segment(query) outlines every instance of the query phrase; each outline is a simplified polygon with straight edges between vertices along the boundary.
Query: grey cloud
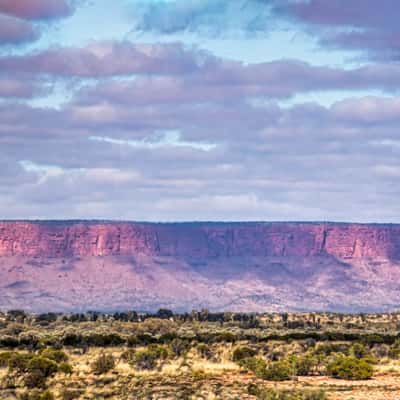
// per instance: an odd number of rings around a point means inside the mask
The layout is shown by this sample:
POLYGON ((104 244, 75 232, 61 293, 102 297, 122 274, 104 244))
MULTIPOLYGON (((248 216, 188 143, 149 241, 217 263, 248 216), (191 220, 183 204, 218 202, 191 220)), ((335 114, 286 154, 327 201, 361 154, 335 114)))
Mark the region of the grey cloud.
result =
POLYGON ((24 43, 31 42, 39 38, 39 33, 33 26, 30 22, 20 19, 0 14, 0 45, 16 45, 24 43))
POLYGON ((205 63, 213 63, 213 57, 198 51, 187 50, 180 44, 159 45, 155 44, 136 44, 129 42, 95 42, 83 48, 53 48, 34 53, 18 56, 5 56, 0 58, 0 71, 14 73, 48 75, 58 77, 71 77, 94 78, 141 74, 175 74, 186 73, 200 68, 205 69, 205 63))
MULTIPOLYGON (((400 190, 398 168, 400 147, 389 153, 385 147, 375 145, 376 141, 398 141, 399 122, 389 113, 383 114, 378 125, 365 126, 364 117, 360 112, 371 98, 359 98, 337 103, 330 107, 306 104, 284 109, 273 105, 269 107, 231 103, 224 108, 216 103, 208 108, 214 112, 211 118, 207 111, 194 117, 190 104, 181 107, 161 105, 153 108, 152 116, 158 126, 168 125, 172 122, 181 129, 184 140, 213 139, 218 147, 207 152, 185 147, 170 146, 147 148, 125 147, 123 139, 116 143, 90 141, 89 137, 104 129, 115 139, 145 137, 151 134, 151 129, 133 133, 128 122, 125 127, 120 119, 122 114, 116 114, 105 129, 102 122, 87 121, 84 114, 71 123, 69 106, 57 111, 19 107, 1 110, 0 142, 8 157, 8 164, 21 171, 21 160, 29 160, 33 166, 18 177, 12 169, 2 171, 0 204, 16 203, 7 209, 10 216, 120 218, 162 220, 187 219, 294 219, 321 219, 396 220, 397 200, 400 190), (18 184, 13 187, 6 184, 12 174, 18 184), (8 128, 14 123, 13 134, 7 136, 8 128), (25 122, 17 124, 23 114, 25 122), (231 119, 225 118, 228 109, 231 119)), ((389 109, 397 110, 397 99, 373 98, 374 107, 389 109)), ((118 105, 117 109, 126 113, 125 118, 130 118, 129 106, 118 105)), ((137 125, 142 117, 139 106, 133 115, 137 125)))
POLYGON ((30 80, 26 81, 15 79, 8 79, 0 77, 0 98, 24 98, 28 99, 37 96, 46 92, 46 88, 38 82, 30 80))
POLYGON ((65 0, 0 0, 0 13, 7 14, 19 18, 30 20, 38 20, 64 17, 71 14, 73 10, 72 3, 65 0))
POLYGON ((0 0, 0 46, 14 46, 26 44, 33 42, 39 39, 41 35, 41 28, 46 25, 57 19, 69 16, 75 11, 75 0, 0 0))
POLYGON ((291 18, 306 25, 306 28, 311 29, 313 34, 319 36, 321 45, 336 47, 342 49, 362 51, 368 57, 381 60, 399 61, 400 57, 399 46, 400 31, 397 17, 400 10, 400 3, 395 0, 384 0, 380 1, 368 0, 337 0, 333 1, 325 0, 309 0, 285 1, 275 3, 275 11, 277 15, 291 18))
POLYGON ((291 60, 283 60, 254 64, 246 64, 236 61, 228 61, 196 48, 186 48, 180 44, 166 44, 160 45, 136 44, 129 42, 96 42, 82 48, 55 48, 19 56, 0 56, 0 74, 7 74, 17 78, 29 78, 43 77, 51 81, 64 78, 85 79, 102 79, 103 81, 92 89, 82 90, 79 96, 79 101, 91 102, 91 96, 95 99, 99 96, 105 100, 114 102, 144 104, 177 103, 185 101, 209 102, 214 101, 228 101, 238 98, 281 98, 290 97, 298 93, 333 90, 357 90, 374 89, 390 92, 397 92, 400 86, 400 65, 374 64, 352 69, 336 68, 325 66, 314 66, 308 63, 291 60), (130 77, 127 81, 116 80, 117 77, 130 77))

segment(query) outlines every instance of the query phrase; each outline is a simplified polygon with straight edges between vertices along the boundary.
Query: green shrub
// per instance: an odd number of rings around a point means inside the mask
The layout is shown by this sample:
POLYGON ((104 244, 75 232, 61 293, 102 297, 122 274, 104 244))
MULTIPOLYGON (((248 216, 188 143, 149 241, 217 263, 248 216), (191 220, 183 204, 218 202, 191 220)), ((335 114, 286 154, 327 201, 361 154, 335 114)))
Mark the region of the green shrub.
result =
POLYGON ((71 364, 64 362, 63 362, 58 365, 58 372, 68 375, 71 375, 73 371, 71 364))
POLYGON ((239 365, 248 370, 252 372, 258 377, 262 378, 264 377, 267 366, 266 362, 260 357, 251 357, 249 358, 245 358, 240 361, 239 360, 239 365))
POLYGON ((0 368, 5 368, 9 366, 9 363, 11 358, 13 354, 12 352, 2 352, 4 353, 0 353, 0 368))
POLYGON ((92 370, 94 374, 98 374, 98 375, 107 373, 115 367, 115 358, 110 354, 106 354, 102 353, 93 363, 92 366, 92 370))
POLYGON ((55 373, 56 373, 58 369, 57 364, 56 362, 45 357, 41 356, 33 356, 27 365, 27 372, 31 372, 37 370, 43 371, 46 377, 50 376, 55 373))
POLYGON ((15 348, 19 346, 19 340, 11 336, 1 336, 0 339, 0 347, 7 348, 15 348))
POLYGON ((141 345, 147 345, 157 343, 157 338, 152 335, 148 333, 141 333, 143 334, 138 334, 136 337, 136 342, 134 345, 140 344, 141 345))
POLYGON ((335 378, 351 380, 360 380, 371 379, 373 372, 373 367, 366 360, 362 359, 358 359, 354 357, 350 356, 340 356, 335 360, 327 365, 327 371, 328 375, 335 378))
POLYGON ((72 346, 76 347, 86 344, 82 335, 72 332, 68 333, 61 339, 62 346, 72 346))
POLYGON ((40 400, 54 400, 54 396, 50 391, 46 391, 42 393, 40 397, 40 400))
POLYGON ((57 363, 44 357, 40 356, 34 356, 27 364, 26 369, 26 373, 24 377, 24 382, 27 387, 32 388, 39 387, 44 387, 47 378, 53 375, 57 372, 58 368, 57 363))
POLYGON ((11 357, 9 358, 8 365, 11 372, 16 371, 20 373, 23 373, 28 372, 28 364, 35 355, 31 353, 22 353, 14 352, 16 353, 11 353, 11 357))
POLYGON ((92 333, 83 337, 83 342, 90 346, 99 347, 119 346, 120 345, 125 344, 126 340, 117 334, 113 333, 104 334, 100 333, 92 333))
POLYGON ((242 346, 244 347, 239 347, 235 349, 232 355, 232 359, 234 362, 238 362, 246 358, 248 358, 253 357, 257 355, 257 350, 251 348, 246 346, 242 346))
POLYGON ((323 355, 328 356, 334 353, 342 353, 348 356, 350 345, 346 343, 318 343, 314 350, 315 355, 323 355))
POLYGON ((316 357, 309 354, 304 354, 306 355, 292 356, 290 360, 296 372, 296 375, 301 376, 307 376, 312 375, 314 371, 318 364, 318 361, 316 357))
POLYGON ((134 357, 133 363, 137 368, 150 370, 155 368, 157 365, 159 360, 164 360, 168 358, 168 352, 163 346, 157 345, 151 345, 146 349, 137 351, 134 357))
POLYGON ((360 343, 355 343, 350 347, 349 352, 349 354, 354 357, 358 359, 366 358, 366 357, 370 356, 370 352, 368 348, 366 348, 366 346, 360 343))
POLYGON ((148 318, 140 324, 139 325, 139 326, 143 333, 149 333, 152 335, 161 335, 170 334, 170 333, 175 331, 176 329, 176 325, 174 322, 167 320, 156 318, 148 318))
POLYGON ((61 391, 61 396, 62 400, 73 400, 79 398, 84 392, 83 390, 75 389, 65 389, 61 391))
POLYGON ((274 381, 281 381, 288 380, 292 377, 293 373, 293 368, 288 361, 282 360, 283 361, 278 361, 268 364, 266 368, 262 377, 264 379, 274 381))
POLYGON ((197 350, 202 358, 205 358, 206 360, 210 360, 214 358, 215 356, 215 354, 212 347, 208 344, 203 343, 199 343, 197 346, 197 350))
POLYGON ((129 349, 125 351, 121 354, 121 360, 128 363, 133 363, 135 358, 136 352, 137 351, 133 349, 129 349))
POLYGON ((190 342, 187 340, 182 339, 178 338, 176 338, 172 340, 170 344, 170 348, 173 354, 178 357, 185 355, 189 350, 190 348, 190 342))
POLYGON ((249 384, 248 389, 248 394, 255 396, 259 400, 326 400, 326 396, 325 392, 321 391, 299 390, 283 390, 268 388, 263 388, 258 386, 254 384, 249 384))
POLYGON ((126 342, 127 346, 132 347, 134 347, 140 345, 140 341, 136 335, 130 335, 126 340, 126 342))
POLYGON ((214 342, 230 343, 234 343, 237 339, 236 335, 230 332, 222 332, 217 335, 216 336, 214 340, 216 341, 214 342))
POLYGON ((34 390, 29 391, 29 392, 21 394, 20 397, 21 400, 54 400, 54 396, 51 392, 47 390, 46 391, 34 390))
POLYGON ((390 358, 394 359, 398 359, 400 356, 400 339, 397 339, 391 346, 388 354, 390 358))
POLYGON ((40 388, 44 386, 47 378, 55 374, 58 370, 58 365, 55 361, 41 355, 36 355, 32 353, 11 353, 3 358, 7 361, 10 372, 16 374, 23 375, 24 384, 30 388, 40 388))
POLYGON ((373 346, 371 353, 373 356, 379 359, 385 357, 390 357, 391 353, 391 347, 385 344, 377 344, 373 346))
POLYGON ((64 351, 56 349, 50 348, 46 348, 40 352, 40 355, 56 362, 59 363, 68 361, 68 357, 66 353, 64 351))

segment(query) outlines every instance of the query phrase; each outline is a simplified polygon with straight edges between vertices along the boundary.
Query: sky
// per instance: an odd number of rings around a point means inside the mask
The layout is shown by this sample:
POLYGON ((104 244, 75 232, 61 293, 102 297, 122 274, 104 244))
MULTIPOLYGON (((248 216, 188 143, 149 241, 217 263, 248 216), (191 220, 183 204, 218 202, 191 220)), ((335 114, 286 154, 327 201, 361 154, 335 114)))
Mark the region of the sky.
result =
POLYGON ((0 206, 2 219, 106 219, 150 221, 329 221, 400 223, 400 33, 399 0, 172 0, 0 0, 0 206))

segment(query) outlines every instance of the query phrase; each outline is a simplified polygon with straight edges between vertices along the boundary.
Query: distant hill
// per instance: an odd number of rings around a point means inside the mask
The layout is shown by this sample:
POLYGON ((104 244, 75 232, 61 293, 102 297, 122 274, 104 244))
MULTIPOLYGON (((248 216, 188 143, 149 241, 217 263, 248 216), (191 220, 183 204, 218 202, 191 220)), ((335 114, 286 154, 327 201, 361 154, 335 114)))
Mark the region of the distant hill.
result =
POLYGON ((400 308, 400 225, 386 224, 250 222, 246 223, 213 222, 201 223, 169 223, 163 224, 102 221, 0 221, 0 309, 24 308, 29 311, 117 310, 121 309, 153 310, 163 307, 179 311, 204 308, 213 310, 252 311, 308 311, 313 310, 348 311, 386 311, 400 308))

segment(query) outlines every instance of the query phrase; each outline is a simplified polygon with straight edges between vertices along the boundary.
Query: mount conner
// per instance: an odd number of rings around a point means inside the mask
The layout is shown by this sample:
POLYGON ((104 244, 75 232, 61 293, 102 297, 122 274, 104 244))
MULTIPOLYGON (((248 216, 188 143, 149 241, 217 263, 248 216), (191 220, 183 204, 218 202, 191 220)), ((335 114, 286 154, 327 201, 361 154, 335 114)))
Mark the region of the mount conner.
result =
POLYGON ((389 311, 400 309, 400 225, 384 224, 273 222, 231 222, 150 223, 99 221, 0 221, 0 310, 21 309, 34 312, 57 311, 107 311, 133 309, 141 312, 167 308, 178 311, 206 308, 213 311, 316 311, 361 312, 389 311))

